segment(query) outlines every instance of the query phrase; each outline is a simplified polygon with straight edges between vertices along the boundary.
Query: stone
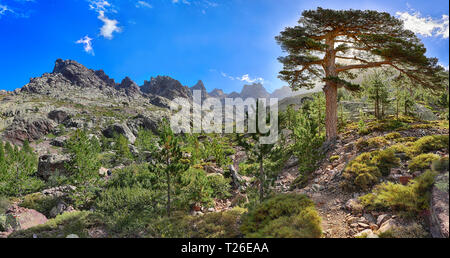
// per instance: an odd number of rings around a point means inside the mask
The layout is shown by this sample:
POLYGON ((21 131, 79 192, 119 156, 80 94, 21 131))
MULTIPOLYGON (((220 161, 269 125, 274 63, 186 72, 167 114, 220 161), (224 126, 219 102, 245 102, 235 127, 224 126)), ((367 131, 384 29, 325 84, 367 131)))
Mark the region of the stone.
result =
POLYGON ((364 213, 363 217, 367 220, 366 221, 370 223, 370 224, 374 224, 376 223, 376 219, 375 218, 372 214, 368 213, 364 213))
POLYGON ((362 212, 363 211, 363 207, 360 203, 358 199, 354 198, 355 199, 351 199, 346 202, 345 207, 346 209, 354 214, 357 214, 362 212))
POLYGON ((110 170, 106 168, 102 167, 100 167, 99 171, 99 175, 104 177, 107 176, 108 176, 108 172, 110 172, 110 170))
POLYGON ((371 229, 366 229, 354 235, 354 237, 359 237, 374 238, 378 238, 378 234, 377 236, 371 229))
POLYGON ((61 201, 56 205, 56 206, 51 209, 49 213, 50 217, 54 218, 55 217, 61 214, 62 214, 67 211, 73 211, 73 208, 67 205, 65 202, 61 201))
POLYGON ((61 110, 54 110, 48 113, 48 118, 54 121, 59 124, 70 118, 70 116, 67 111, 61 110))
POLYGON ((389 215, 387 214, 382 214, 383 215, 379 215, 377 218, 377 222, 375 223, 379 226, 381 226, 385 221, 389 219, 389 215))
POLYGON ((17 206, 18 205, 12 205, 6 213, 7 219, 6 228, 12 231, 20 230, 24 230, 47 222, 47 218, 42 214, 33 209, 29 209, 17 206))
POLYGON ((70 234, 65 237, 67 238, 79 238, 79 236, 75 234, 70 234))
POLYGON ((390 219, 386 221, 380 226, 380 227, 378 231, 379 233, 383 233, 392 229, 396 227, 398 223, 397 222, 395 219, 390 219))
POLYGON ((54 122, 46 118, 35 117, 27 118, 15 117, 11 125, 7 128, 3 134, 5 138, 12 142, 16 144, 20 144, 26 140, 30 142, 37 140, 51 132, 55 126, 54 122))
POLYGON ((38 169, 37 174, 41 177, 46 180, 52 175, 58 174, 63 175, 67 175, 70 173, 67 169, 66 165, 70 160, 70 156, 68 155, 54 154, 47 154, 49 155, 44 155, 39 157, 38 169))
POLYGON ((105 137, 112 138, 116 135, 122 135, 127 138, 130 143, 132 144, 135 142, 136 138, 133 134, 129 128, 126 124, 115 123, 104 130, 102 132, 105 137))

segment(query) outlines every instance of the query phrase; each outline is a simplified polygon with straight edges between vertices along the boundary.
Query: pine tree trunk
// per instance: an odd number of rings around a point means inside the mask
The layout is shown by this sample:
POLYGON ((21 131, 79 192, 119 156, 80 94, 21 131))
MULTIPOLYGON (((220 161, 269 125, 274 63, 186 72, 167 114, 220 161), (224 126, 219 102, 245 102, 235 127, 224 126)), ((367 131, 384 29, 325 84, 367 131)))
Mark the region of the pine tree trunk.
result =
POLYGON ((326 129, 327 141, 331 142, 335 140, 337 137, 337 129, 338 117, 337 113, 338 109, 337 98, 337 87, 333 83, 329 82, 328 81, 324 89, 326 100, 326 114, 325 125, 326 129))

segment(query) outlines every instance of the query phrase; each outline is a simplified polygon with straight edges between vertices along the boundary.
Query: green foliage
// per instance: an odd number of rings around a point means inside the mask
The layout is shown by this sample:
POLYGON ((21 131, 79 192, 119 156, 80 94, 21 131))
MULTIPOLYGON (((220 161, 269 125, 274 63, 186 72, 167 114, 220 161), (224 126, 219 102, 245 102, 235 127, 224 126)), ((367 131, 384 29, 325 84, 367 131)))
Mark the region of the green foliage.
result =
POLYGON ((427 169, 430 169, 432 162, 440 159, 440 156, 435 154, 429 153, 425 154, 421 154, 415 157, 409 162, 408 167, 411 172, 419 171, 423 171, 427 169))
POLYGON ((112 177, 108 180, 107 184, 107 188, 120 188, 127 187, 131 188, 136 187, 142 187, 148 189, 163 189, 164 185, 163 182, 164 178, 159 174, 149 170, 149 165, 144 163, 145 164, 135 164, 131 165, 119 170, 114 171, 112 177))
POLYGON ((339 155, 333 155, 335 156, 331 156, 329 159, 330 162, 335 162, 333 161, 339 160, 340 156, 339 158, 339 155))
POLYGON ((433 184, 436 172, 427 171, 415 179, 410 181, 408 185, 396 184, 389 182, 378 185, 374 188, 373 192, 363 196, 360 199, 361 203, 368 209, 372 210, 377 209, 389 208, 397 212, 401 212, 402 215, 415 215, 429 208, 430 194, 431 196, 430 190, 433 184))
POLYGON ((381 119, 384 115, 384 111, 388 103, 389 92, 388 90, 386 76, 384 76, 380 73, 377 72, 372 74, 365 78, 362 84, 364 88, 365 94, 369 99, 373 101, 374 105, 375 115, 377 119, 381 119))
POLYGON ((243 222, 241 228, 242 233, 247 237, 268 237, 291 238, 317 238, 321 236, 322 232, 320 224, 321 222, 320 217, 315 209, 313 202, 304 195, 290 194, 281 194, 265 201, 253 209, 249 211, 249 213, 242 218, 243 222))
POLYGON ((389 144, 385 137, 381 136, 377 137, 370 138, 366 140, 364 138, 360 138, 356 143, 356 147, 360 150, 364 150, 368 149, 379 148, 383 147, 389 144))
POLYGON ((121 188, 109 188, 103 191, 100 197, 95 204, 96 209, 95 212, 111 232, 112 231, 115 235, 126 237, 138 237, 140 232, 147 222, 149 218, 160 215, 164 212, 164 206, 160 205, 160 196, 153 191, 139 187, 125 187, 121 188))
POLYGON ((38 159, 37 155, 34 152, 27 141, 24 142, 22 147, 20 150, 17 145, 13 147, 9 142, 6 142, 4 146, 2 141, 0 141, 0 195, 9 196, 16 196, 31 193, 40 190, 45 183, 34 175, 37 169, 38 159))
POLYGON ((77 130, 67 141, 65 145, 66 151, 71 155, 70 163, 68 164, 68 168, 72 173, 72 178, 75 183, 79 183, 84 182, 89 179, 94 179, 98 177, 98 171, 100 167, 100 162, 98 158, 101 149, 100 144, 95 136, 90 138, 87 132, 83 130, 77 130))
POLYGON ((181 182, 182 186, 183 196, 188 204, 188 205, 198 203, 205 206, 209 206, 213 205, 213 201, 212 197, 213 191, 211 187, 206 173, 204 170, 196 169, 191 168, 185 172, 181 176, 181 182))
POLYGON ((46 196, 39 192, 35 193, 24 196, 24 198, 20 206, 31 209, 33 209, 43 214, 47 217, 50 217, 50 212, 52 208, 56 206, 59 200, 60 199, 49 196, 46 196))
POLYGON ((239 228, 241 221, 241 217, 247 210, 237 207, 230 210, 220 212, 208 213, 201 216, 187 216, 180 213, 174 213, 174 216, 169 218, 165 217, 155 218, 147 225, 146 230, 148 232, 146 236, 154 238, 237 238, 243 236, 239 228))
POLYGON ((384 136, 384 138, 388 140, 392 140, 396 139, 401 138, 401 134, 397 132, 391 132, 393 133, 389 133, 384 136))
POLYGON ((424 153, 439 150, 444 149, 448 150, 449 148, 448 141, 449 143, 449 135, 432 135, 430 136, 426 136, 421 138, 414 143, 413 147, 413 151, 416 153, 424 153))
POLYGON ((388 175, 391 168, 397 166, 400 162, 399 158, 395 157, 394 151, 390 149, 386 149, 381 151, 376 151, 363 153, 350 162, 347 166, 344 171, 343 176, 345 180, 342 185, 344 189, 351 190, 367 190, 379 181, 380 177, 388 175))
POLYGON ((212 175, 208 175, 208 182, 213 191, 212 194, 213 198, 224 199, 231 197, 230 189, 231 187, 230 182, 231 184, 231 180, 230 178, 226 178, 222 175, 218 174, 214 174, 212 175))
POLYGON ((127 138, 123 135, 119 134, 114 137, 115 142, 114 146, 115 154, 116 164, 128 164, 132 162, 133 156, 130 150, 129 146, 129 142, 127 138))

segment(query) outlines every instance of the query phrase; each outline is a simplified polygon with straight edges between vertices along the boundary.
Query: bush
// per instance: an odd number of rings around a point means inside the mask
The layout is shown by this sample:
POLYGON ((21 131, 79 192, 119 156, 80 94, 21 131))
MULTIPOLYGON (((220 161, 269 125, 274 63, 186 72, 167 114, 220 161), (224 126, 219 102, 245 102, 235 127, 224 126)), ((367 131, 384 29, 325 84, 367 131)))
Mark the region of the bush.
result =
POLYGON ((161 203, 158 194, 153 191, 147 189, 136 187, 131 188, 127 187, 122 188, 110 188, 104 191, 96 202, 96 212, 105 224, 108 229, 119 236, 128 237, 138 237, 142 229, 148 220, 160 214, 164 211, 164 207, 159 205, 161 203))
POLYGON ((447 135, 432 135, 430 136, 426 136, 421 138, 415 142, 413 146, 414 150, 414 152, 418 154, 423 153, 439 150, 445 149, 448 150, 449 148, 449 136, 447 135))
POLYGON ((281 194, 265 201, 251 210, 248 214, 243 217, 243 222, 241 230, 245 237, 255 238, 262 237, 289 238, 318 238, 322 234, 320 217, 315 209, 314 204, 306 195, 290 194, 281 194))
POLYGON ((39 193, 34 193, 25 196, 20 206, 31 209, 33 209, 45 215, 46 217, 50 217, 50 212, 52 208, 56 206, 59 200, 58 198, 54 198, 49 196, 44 196, 43 194, 39 193))
POLYGON ((212 197, 220 199, 225 199, 231 197, 230 191, 231 185, 230 186, 231 181, 229 178, 225 178, 223 175, 219 174, 211 174, 213 175, 208 175, 208 182, 212 190, 212 197))
POLYGON ((423 171, 427 169, 430 169, 432 162, 440 159, 440 156, 435 154, 429 153, 425 154, 421 154, 415 157, 409 162, 408 167, 411 172, 419 171, 423 171))
POLYGON ((392 140, 396 139, 401 138, 401 134, 397 132, 392 132, 394 133, 389 133, 384 136, 384 138, 388 140, 392 140))
POLYGON ((379 148, 383 147, 389 144, 389 143, 384 137, 380 136, 378 137, 376 137, 370 138, 366 140, 364 138, 360 138, 356 143, 356 147, 360 150, 368 149, 379 148))
POLYGON ((396 184, 389 182, 381 184, 375 187, 372 193, 360 197, 361 204, 370 210, 383 209, 389 208, 404 215, 415 215, 429 208, 430 194, 430 190, 433 184, 436 173, 428 171, 415 179, 410 181, 409 185, 396 184))
POLYGON ((400 159, 395 156, 395 152, 393 150, 389 149, 384 149, 386 150, 378 151, 374 152, 372 160, 377 167, 378 167, 380 171, 383 176, 388 176, 390 173, 390 169, 399 165, 400 161, 400 159))

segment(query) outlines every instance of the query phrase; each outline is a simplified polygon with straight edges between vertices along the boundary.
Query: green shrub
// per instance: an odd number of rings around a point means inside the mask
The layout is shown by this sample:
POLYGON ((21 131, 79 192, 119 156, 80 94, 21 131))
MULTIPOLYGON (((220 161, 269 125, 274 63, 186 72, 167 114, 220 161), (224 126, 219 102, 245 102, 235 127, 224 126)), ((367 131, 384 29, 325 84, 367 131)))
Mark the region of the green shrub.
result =
POLYGON ((383 147, 389 144, 389 143, 384 137, 380 136, 378 137, 376 137, 370 138, 366 140, 364 138, 360 138, 356 143, 356 147, 360 150, 368 149, 379 148, 383 147))
POLYGON ((384 138, 388 140, 392 140, 396 139, 401 138, 401 134, 397 132, 391 132, 393 133, 389 133, 384 136, 384 138))
POLYGON ((306 195, 290 194, 281 194, 265 201, 251 210, 248 214, 243 217, 243 222, 241 228, 242 233, 247 237, 253 238, 264 237, 289 238, 315 238, 320 237, 322 233, 321 226, 321 221, 320 217, 315 209, 314 204, 306 195))
POLYGON ((418 154, 423 153, 425 153, 433 151, 445 149, 448 150, 449 148, 449 136, 447 135, 433 135, 429 136, 426 136, 421 138, 415 142, 413 146, 414 150, 414 152, 418 154))
POLYGON ((133 165, 114 171, 111 178, 108 180, 107 187, 111 188, 134 187, 141 187, 149 189, 154 189, 162 187, 161 183, 162 179, 161 176, 154 172, 149 170, 148 164, 138 164, 140 165, 133 164, 133 165))
POLYGON ((395 152, 391 149, 385 149, 385 150, 373 152, 373 156, 372 160, 377 167, 378 167, 380 171, 383 176, 388 176, 390 173, 390 169, 399 165, 400 161, 400 159, 395 156, 395 152))
POLYGON ((141 230, 149 219, 160 214, 164 211, 164 202, 161 207, 160 196, 152 190, 136 187, 131 188, 127 187, 122 188, 110 188, 104 191, 96 202, 96 212, 105 224, 108 229, 117 235, 127 237, 138 236, 141 230))
POLYGON ((212 190, 212 197, 220 199, 225 199, 231 197, 231 195, 230 191, 231 185, 230 186, 231 181, 229 178, 225 178, 223 175, 219 174, 211 174, 213 175, 208 175, 208 182, 212 190))
POLYGON ((440 159, 440 156, 435 154, 429 153, 425 153, 427 154, 421 154, 415 157, 409 162, 408 167, 411 172, 420 171, 427 170, 425 169, 430 169, 432 162, 440 159))
POLYGON ((428 171, 415 179, 410 181, 409 185, 396 184, 389 182, 381 184, 375 187, 372 193, 360 197, 361 204, 370 210, 383 209, 389 208, 402 214, 406 215, 417 214, 420 212, 429 208, 430 190, 433 184, 436 173, 428 171))
POLYGON ((50 217, 50 212, 52 208, 56 206, 59 200, 60 199, 49 196, 46 196, 40 193, 34 193, 25 196, 20 206, 31 209, 33 209, 43 214, 47 217, 50 217))

